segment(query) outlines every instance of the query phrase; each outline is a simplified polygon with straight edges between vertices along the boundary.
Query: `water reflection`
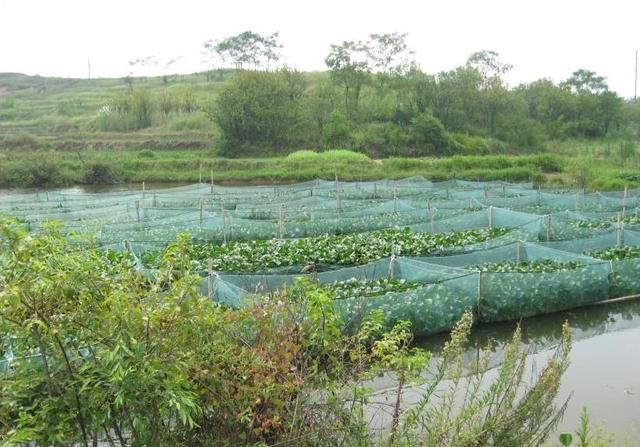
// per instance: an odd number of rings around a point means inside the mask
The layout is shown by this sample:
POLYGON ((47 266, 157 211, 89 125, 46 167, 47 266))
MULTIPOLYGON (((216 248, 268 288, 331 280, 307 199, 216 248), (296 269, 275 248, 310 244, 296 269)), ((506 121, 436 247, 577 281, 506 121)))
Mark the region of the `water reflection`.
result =
MULTIPOLYGON (((565 374, 559 396, 560 401, 572 396, 564 417, 557 432, 576 430, 582 408, 586 405, 593 421, 604 426, 606 431, 615 435, 616 442, 612 445, 639 445, 640 439, 640 353, 637 348, 640 344, 640 299, 624 302, 585 307, 559 313, 526 319, 520 322, 522 333, 522 348, 529 352, 528 362, 539 367, 545 363, 551 351, 560 341, 562 334, 561 325, 567 320, 572 327, 573 344, 570 367, 565 374)), ((495 368, 502 363, 504 346, 509 342, 517 323, 508 322, 475 327, 471 335, 469 346, 465 354, 469 366, 474 364, 481 347, 490 350, 490 367, 495 368)), ((447 333, 415 340, 417 345, 437 355, 448 338, 447 333)), ((377 390, 378 399, 388 399, 395 388, 394 378, 387 375, 374 381, 373 388, 377 390)), ((420 387, 407 390, 403 396, 403 405, 412 405, 420 398, 420 387)), ((375 410, 374 424, 379 430, 388 427, 389 416, 375 410)), ((489 377, 498 370, 490 371, 489 377)))

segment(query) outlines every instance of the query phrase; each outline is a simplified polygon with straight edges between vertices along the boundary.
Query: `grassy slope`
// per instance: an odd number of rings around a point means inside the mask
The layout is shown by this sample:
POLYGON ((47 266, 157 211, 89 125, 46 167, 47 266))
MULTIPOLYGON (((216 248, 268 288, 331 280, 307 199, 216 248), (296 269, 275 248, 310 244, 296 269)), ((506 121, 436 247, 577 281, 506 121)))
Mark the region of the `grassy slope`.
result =
MULTIPOLYGON (((104 79, 90 80, 46 78, 13 74, 0 74, 0 88, 4 93, 0 100, 0 143, 0 185, 18 185, 23 179, 26 162, 44 158, 56 161, 62 170, 61 181, 68 183, 82 182, 87 168, 96 162, 108 165, 116 172, 118 181, 197 181, 200 176, 200 165, 204 165, 202 177, 209 179, 209 169, 213 168, 215 180, 227 182, 279 182, 303 180, 319 177, 332 178, 337 173, 340 178, 351 180, 419 175, 440 180, 451 177, 482 180, 499 179, 514 181, 533 180, 556 184, 576 184, 585 179, 592 189, 613 189, 640 184, 640 177, 635 174, 640 166, 640 158, 634 153, 630 155, 619 149, 617 142, 597 141, 550 142, 548 149, 557 157, 552 161, 534 156, 455 157, 451 159, 396 159, 356 162, 338 159, 318 162, 295 162, 280 158, 222 159, 216 156, 215 148, 217 132, 207 121, 188 130, 181 126, 181 117, 171 117, 148 129, 131 132, 97 132, 92 125, 100 108, 117 93, 126 91, 128 85, 121 79, 104 79)), ((134 85, 143 87, 155 94, 166 89, 177 90, 190 86, 200 104, 206 105, 214 100, 216 92, 230 74, 209 82, 204 74, 177 76, 166 84, 161 77, 134 80, 134 85)), ((309 80, 312 84, 323 73, 308 73, 309 80)))

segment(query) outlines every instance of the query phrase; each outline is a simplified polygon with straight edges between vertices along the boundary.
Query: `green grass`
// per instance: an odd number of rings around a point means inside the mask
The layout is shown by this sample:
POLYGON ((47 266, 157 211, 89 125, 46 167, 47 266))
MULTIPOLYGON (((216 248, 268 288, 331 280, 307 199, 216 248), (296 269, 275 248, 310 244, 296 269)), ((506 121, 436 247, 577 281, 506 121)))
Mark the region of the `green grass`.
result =
MULTIPOLYGON (((54 186, 85 183, 87 174, 96 164, 107 166, 112 175, 108 177, 108 182, 132 183, 146 181, 208 182, 212 171, 215 182, 229 184, 252 183, 283 183, 308 180, 317 178, 332 179, 337 175, 339 179, 347 181, 369 180, 383 178, 402 178, 410 176, 421 175, 434 180, 443 180, 453 178, 475 180, 540 181, 544 178, 541 159, 548 155, 532 156, 493 156, 479 157, 483 161, 478 164, 478 157, 434 158, 424 159, 394 158, 382 160, 371 160, 361 154, 339 151, 332 153, 296 153, 288 157, 250 158, 227 159, 217 157, 215 151, 199 150, 86 150, 82 151, 26 150, 0 151, 0 186, 34 186, 30 183, 35 176, 42 183, 35 186, 54 186), (45 182, 47 173, 51 174, 51 182, 45 182)), ((559 156, 554 163, 562 164, 565 160, 559 156)), ((558 168, 555 164, 552 173, 558 168)))

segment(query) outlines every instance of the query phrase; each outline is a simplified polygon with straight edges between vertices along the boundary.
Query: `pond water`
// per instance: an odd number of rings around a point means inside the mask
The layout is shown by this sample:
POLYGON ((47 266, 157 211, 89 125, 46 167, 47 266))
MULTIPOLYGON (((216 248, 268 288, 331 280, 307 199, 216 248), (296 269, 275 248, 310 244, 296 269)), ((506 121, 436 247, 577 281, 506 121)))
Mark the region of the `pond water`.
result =
MULTIPOLYGON (((587 407, 591 419, 596 425, 601 424, 606 431, 615 435, 615 445, 640 445, 640 341, 640 300, 631 300, 624 302, 589 306, 555 314, 526 319, 520 322, 522 333, 522 348, 528 352, 529 371, 524 376, 531 378, 531 369, 539 371, 561 338, 563 321, 568 321, 572 327, 573 347, 571 353, 571 365, 563 377, 559 398, 562 402, 570 397, 565 415, 558 428, 558 432, 573 432, 577 428, 583 406, 587 407)), ((501 363, 504 347, 510 340, 517 323, 511 322, 481 326, 474 329, 470 339, 469 348, 465 354, 470 364, 478 355, 481 347, 489 347, 492 369, 486 377, 492 377, 501 363)), ((373 381, 372 386, 376 391, 379 400, 392 401, 395 397, 395 381, 393 377, 385 376, 373 381)), ((416 340, 417 345, 437 355, 448 338, 445 334, 416 340)), ((390 424, 390 414, 374 409, 372 415, 374 428, 383 430, 390 424)), ((420 386, 406 389, 403 395, 403 403, 408 406, 418 401, 421 394, 420 386)))

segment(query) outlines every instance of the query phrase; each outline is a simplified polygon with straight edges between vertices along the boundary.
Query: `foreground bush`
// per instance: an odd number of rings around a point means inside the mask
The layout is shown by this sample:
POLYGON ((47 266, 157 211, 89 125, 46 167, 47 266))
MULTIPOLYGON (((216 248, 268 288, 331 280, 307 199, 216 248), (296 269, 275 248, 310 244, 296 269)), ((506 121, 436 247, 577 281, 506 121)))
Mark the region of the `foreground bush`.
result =
POLYGON ((188 273, 187 238, 183 236, 164 253, 161 268, 153 280, 136 273, 127 262, 102 256, 85 241, 64 238, 56 226, 50 226, 40 235, 28 235, 13 220, 0 223, 0 333, 5 334, 0 348, 7 361, 0 383, 0 437, 4 446, 31 442, 38 445, 96 445, 100 440, 110 445, 157 446, 265 444, 294 445, 536 445, 544 440, 562 413, 554 406, 561 375, 566 369, 570 342, 568 333, 534 383, 524 389, 525 354, 519 351, 520 333, 516 331, 496 378, 490 381, 482 372, 469 375, 469 371, 487 371, 489 354, 481 355, 477 364, 467 365, 462 361, 473 319, 469 312, 460 321, 439 359, 413 346, 409 323, 402 323, 383 334, 383 315, 373 314, 352 337, 341 334, 342 321, 326 291, 304 281, 282 294, 239 310, 225 309, 200 296, 196 290, 201 278, 188 273), (376 405, 365 383, 381 372, 391 372, 397 385, 388 400, 390 419, 386 432, 377 435, 369 431, 367 411, 376 405), (422 400, 408 409, 401 404, 403 393, 408 385, 420 385, 422 400))

